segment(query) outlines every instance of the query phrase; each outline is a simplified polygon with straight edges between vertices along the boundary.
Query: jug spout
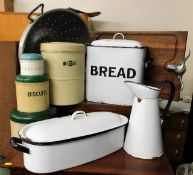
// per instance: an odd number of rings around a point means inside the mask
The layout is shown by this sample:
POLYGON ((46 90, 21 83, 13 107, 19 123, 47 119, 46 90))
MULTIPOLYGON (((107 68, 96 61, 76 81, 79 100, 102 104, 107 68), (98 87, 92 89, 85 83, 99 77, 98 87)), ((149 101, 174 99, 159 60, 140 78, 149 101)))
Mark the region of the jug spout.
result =
POLYGON ((133 93, 135 97, 142 99, 154 99, 158 98, 160 92, 160 88, 158 88, 150 86, 145 85, 130 81, 124 81, 124 82, 127 86, 133 93))

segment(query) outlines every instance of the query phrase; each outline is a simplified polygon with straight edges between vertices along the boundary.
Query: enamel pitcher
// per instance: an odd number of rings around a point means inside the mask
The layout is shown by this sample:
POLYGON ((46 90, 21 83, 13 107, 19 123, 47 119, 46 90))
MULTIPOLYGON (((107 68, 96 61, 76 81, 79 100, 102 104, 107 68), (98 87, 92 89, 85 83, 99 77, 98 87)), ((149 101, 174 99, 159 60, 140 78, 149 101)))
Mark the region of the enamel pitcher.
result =
POLYGON ((169 84, 171 89, 170 95, 166 106, 163 112, 163 116, 165 115, 169 108, 173 99, 175 92, 175 87, 173 83, 169 81, 163 81, 159 88, 155 87, 148 86, 133 82, 129 81, 125 81, 126 84, 133 93, 134 97, 130 118, 126 136, 125 140, 124 149, 127 153, 134 157, 145 159, 153 159, 159 157, 164 153, 163 148, 161 128, 161 123, 159 109, 158 101, 158 97, 162 88, 165 84, 169 84))

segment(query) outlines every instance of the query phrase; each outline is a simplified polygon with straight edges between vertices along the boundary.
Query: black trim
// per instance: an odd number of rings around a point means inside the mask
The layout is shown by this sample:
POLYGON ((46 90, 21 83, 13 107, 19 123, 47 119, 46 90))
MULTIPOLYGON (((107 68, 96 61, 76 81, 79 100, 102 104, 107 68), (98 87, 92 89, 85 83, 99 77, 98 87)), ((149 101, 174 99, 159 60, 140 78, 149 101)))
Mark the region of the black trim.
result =
POLYGON ((10 140, 10 145, 11 143, 12 147, 21 152, 29 154, 30 150, 29 152, 29 149, 19 144, 22 144, 22 140, 18 138, 14 137, 13 136, 10 140))
POLYGON ((108 132, 122 127, 127 124, 126 122, 126 124, 119 126, 118 127, 107 130, 92 134, 78 137, 74 138, 73 138, 62 140, 51 142, 34 142, 29 139, 20 137, 22 141, 29 144, 42 146, 47 145, 54 145, 68 142, 77 141, 81 139, 89 138, 94 136, 108 132))
POLYGON ((36 7, 28 14, 28 18, 31 22, 32 24, 34 21, 33 17, 32 19, 31 17, 36 10, 41 7, 41 14, 43 14, 44 8, 44 4, 42 3, 40 4, 36 7))
POLYGON ((140 85, 145 87, 151 90, 160 91, 160 88, 147 85, 136 82, 131 81, 129 80, 125 80, 124 83, 131 83, 140 85))
MULTIPOLYGON (((70 41, 73 42, 84 44, 90 44, 90 39, 91 41, 90 34, 88 28, 86 24, 78 14, 71 10, 62 8, 56 8, 58 9, 53 9, 41 14, 37 19, 33 20, 33 23, 30 24, 29 28, 25 28, 27 29, 26 33, 22 34, 23 42, 22 46, 21 47, 21 54, 24 53, 29 52, 33 52, 40 53, 40 43, 35 43, 38 44, 37 48, 33 48, 33 50, 31 47, 35 46, 34 45, 34 42, 32 43, 33 45, 28 48, 27 45, 30 39, 29 40, 29 36, 32 37, 31 35, 33 34, 32 31, 36 29, 37 28, 35 28, 37 24, 41 25, 44 21, 45 23, 45 18, 52 13, 59 12, 67 13, 71 15, 71 14, 75 16, 81 21, 81 25, 83 25, 78 27, 83 27, 84 33, 82 37, 83 37, 83 40, 79 41, 70 41)), ((53 38, 54 37, 50 37, 52 38, 45 42, 55 41, 53 39, 53 38)), ((67 40, 63 40, 65 39, 61 40, 59 41, 61 42, 67 42, 67 40)), ((38 8, 37 7, 41 6, 41 4, 34 9, 38 8)), ((42 25, 41 27, 46 27, 42 25)))
POLYGON ((166 115, 168 112, 170 107, 175 95, 175 91, 176 87, 175 89, 175 84, 172 82, 168 80, 164 81, 163 81, 161 85, 161 87, 162 89, 165 84, 169 84, 170 86, 170 93, 167 104, 166 105, 164 109, 163 110, 162 116, 161 116, 164 121, 166 117, 166 115))

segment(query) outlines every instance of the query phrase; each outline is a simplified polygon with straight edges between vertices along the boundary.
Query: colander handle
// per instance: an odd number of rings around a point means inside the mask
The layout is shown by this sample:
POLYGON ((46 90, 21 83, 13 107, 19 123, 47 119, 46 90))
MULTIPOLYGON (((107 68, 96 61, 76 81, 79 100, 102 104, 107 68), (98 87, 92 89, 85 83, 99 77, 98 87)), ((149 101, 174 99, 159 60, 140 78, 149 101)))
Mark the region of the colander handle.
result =
POLYGON ((43 14, 44 6, 44 4, 42 3, 40 4, 36 7, 28 14, 28 18, 32 24, 34 21, 35 20, 31 17, 35 11, 39 9, 41 6, 41 14, 43 14))

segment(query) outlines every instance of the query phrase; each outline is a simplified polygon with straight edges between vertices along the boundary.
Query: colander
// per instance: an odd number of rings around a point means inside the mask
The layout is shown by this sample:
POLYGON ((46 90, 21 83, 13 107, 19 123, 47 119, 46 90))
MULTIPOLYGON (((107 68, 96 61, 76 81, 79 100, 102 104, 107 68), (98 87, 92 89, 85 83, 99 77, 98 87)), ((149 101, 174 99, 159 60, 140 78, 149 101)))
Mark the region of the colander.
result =
POLYGON ((19 56, 23 53, 40 53, 40 43, 51 42, 73 42, 78 43, 89 44, 90 42, 90 36, 89 31, 86 25, 79 15, 72 11, 68 9, 56 9, 50 10, 44 13, 43 12, 44 4, 40 4, 29 13, 28 18, 30 21, 30 23, 25 30, 22 35, 19 45, 19 53, 18 51, 19 56), (33 19, 34 13, 34 12, 41 7, 41 13, 35 20, 33 19))

